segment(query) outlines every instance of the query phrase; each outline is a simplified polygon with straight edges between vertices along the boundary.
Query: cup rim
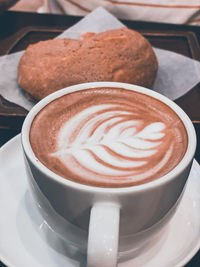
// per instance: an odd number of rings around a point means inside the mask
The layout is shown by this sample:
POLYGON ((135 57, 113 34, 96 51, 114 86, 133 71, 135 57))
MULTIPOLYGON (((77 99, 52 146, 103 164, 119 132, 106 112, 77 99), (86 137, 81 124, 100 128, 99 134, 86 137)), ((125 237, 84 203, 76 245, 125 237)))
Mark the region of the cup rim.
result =
POLYGON ((174 102, 165 96, 150 89, 136 85, 124 83, 114 82, 92 82, 88 83, 85 83, 73 85, 59 90, 47 96, 38 102, 30 111, 26 117, 23 124, 21 134, 22 147, 26 155, 33 165, 49 178, 65 186, 76 188, 80 190, 87 191, 113 193, 122 193, 136 191, 141 191, 150 189, 153 187, 158 187, 163 185, 163 184, 173 180, 173 177, 177 176, 189 165, 193 158, 195 153, 196 147, 196 133, 193 125, 190 119, 186 113, 174 102), (175 168, 161 178, 142 184, 125 187, 113 188, 98 187, 90 185, 81 184, 61 177, 49 169, 37 159, 31 147, 29 139, 29 133, 32 122, 37 113, 50 102, 66 94, 71 93, 77 91, 88 89, 96 88, 99 87, 114 87, 126 89, 146 94, 163 102, 173 110, 181 119, 186 129, 187 134, 188 138, 188 144, 187 149, 184 156, 175 168))

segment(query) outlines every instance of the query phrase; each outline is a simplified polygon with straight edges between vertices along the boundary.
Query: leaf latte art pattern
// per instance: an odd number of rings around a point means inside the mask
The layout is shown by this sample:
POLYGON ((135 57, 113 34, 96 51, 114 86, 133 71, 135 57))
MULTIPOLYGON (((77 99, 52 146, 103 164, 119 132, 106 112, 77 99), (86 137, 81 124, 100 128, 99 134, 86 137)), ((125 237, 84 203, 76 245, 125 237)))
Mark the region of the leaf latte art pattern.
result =
POLYGON ((147 179, 156 173, 166 165, 173 151, 173 142, 165 135, 166 126, 163 122, 154 120, 146 120, 137 114, 137 110, 131 111, 127 109, 122 105, 114 104, 101 104, 88 107, 82 110, 73 116, 62 126, 58 135, 57 146, 56 151, 50 155, 59 159, 74 176, 81 177, 87 177, 88 180, 107 180, 110 182, 111 180, 136 182, 147 179))
POLYGON ((78 91, 61 96, 48 104, 37 114, 32 123, 30 133, 30 142, 35 155, 39 161, 52 171, 65 179, 78 183, 92 186, 112 188, 133 186, 143 184, 162 177, 176 167, 183 157, 187 149, 188 139, 186 130, 184 125, 179 117, 171 108, 161 101, 145 94, 121 88, 97 87, 78 91))

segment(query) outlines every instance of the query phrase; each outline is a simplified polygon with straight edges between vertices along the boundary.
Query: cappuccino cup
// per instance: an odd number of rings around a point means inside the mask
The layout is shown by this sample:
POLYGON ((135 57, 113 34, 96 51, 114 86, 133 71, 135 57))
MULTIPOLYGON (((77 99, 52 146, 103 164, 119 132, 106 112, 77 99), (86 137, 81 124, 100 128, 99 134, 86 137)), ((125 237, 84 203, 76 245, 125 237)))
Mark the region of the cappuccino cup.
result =
POLYGON ((46 97, 34 106, 25 119, 22 129, 22 143, 28 180, 33 197, 43 217, 50 227, 62 238, 87 253, 87 266, 102 266, 106 267, 116 266, 121 254, 131 251, 135 252, 140 251, 159 234, 175 212, 183 194, 190 171, 196 148, 196 135, 192 122, 182 109, 168 98, 149 89, 124 83, 106 82, 94 82, 71 86, 58 91, 46 97))

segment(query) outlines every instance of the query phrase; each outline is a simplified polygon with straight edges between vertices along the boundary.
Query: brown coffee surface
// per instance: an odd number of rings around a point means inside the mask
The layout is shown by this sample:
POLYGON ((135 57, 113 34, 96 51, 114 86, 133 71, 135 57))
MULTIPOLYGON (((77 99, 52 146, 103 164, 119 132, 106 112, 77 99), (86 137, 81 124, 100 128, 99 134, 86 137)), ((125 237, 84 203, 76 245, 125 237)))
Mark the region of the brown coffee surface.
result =
POLYGON ((158 100, 144 94, 123 89, 115 88, 94 88, 70 93, 55 100, 46 106, 37 114, 32 123, 30 133, 30 142, 33 150, 37 158, 48 168, 64 178, 83 184, 102 187, 124 187, 142 184, 160 178, 172 170, 181 160, 186 152, 188 139, 185 127, 180 119, 174 111, 165 104, 158 100))

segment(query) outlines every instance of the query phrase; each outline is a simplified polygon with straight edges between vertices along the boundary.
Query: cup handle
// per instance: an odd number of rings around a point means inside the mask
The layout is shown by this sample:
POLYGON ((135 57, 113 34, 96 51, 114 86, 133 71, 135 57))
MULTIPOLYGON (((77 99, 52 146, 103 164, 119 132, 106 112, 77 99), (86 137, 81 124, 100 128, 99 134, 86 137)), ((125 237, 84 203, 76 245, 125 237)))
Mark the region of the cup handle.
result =
POLYGON ((89 227, 88 241, 87 256, 87 267, 116 267, 117 263, 118 244, 119 232, 119 228, 120 208, 117 204, 109 203, 97 203, 91 208, 89 227))

